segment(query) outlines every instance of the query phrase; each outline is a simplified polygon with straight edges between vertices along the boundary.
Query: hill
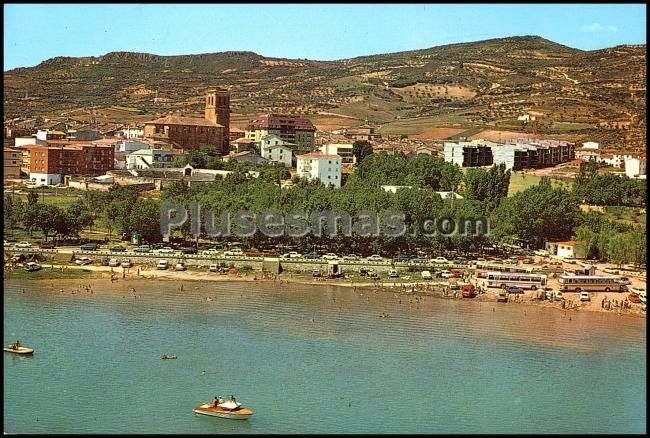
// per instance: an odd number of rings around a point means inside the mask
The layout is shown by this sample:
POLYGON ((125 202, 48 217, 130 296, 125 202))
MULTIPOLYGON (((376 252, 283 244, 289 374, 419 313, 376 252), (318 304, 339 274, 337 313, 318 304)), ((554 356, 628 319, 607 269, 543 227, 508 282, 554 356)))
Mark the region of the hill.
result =
POLYGON ((529 132, 534 129, 516 119, 527 111, 537 115, 537 133, 589 138, 612 146, 645 147, 645 46, 621 46, 595 51, 581 51, 535 36, 522 36, 448 45, 413 51, 368 56, 332 61, 269 58, 252 52, 227 52, 195 55, 161 56, 143 53, 114 52, 98 57, 56 57, 31 68, 18 68, 4 73, 5 116, 92 116, 104 121, 142 121, 168 112, 201 113, 205 88, 219 86, 230 88, 232 98, 233 120, 243 122, 248 114, 268 112, 306 113, 318 123, 332 125, 337 120, 346 125, 360 124, 365 120, 380 126, 383 133, 423 134, 434 128, 443 127, 478 132, 483 129, 529 132))

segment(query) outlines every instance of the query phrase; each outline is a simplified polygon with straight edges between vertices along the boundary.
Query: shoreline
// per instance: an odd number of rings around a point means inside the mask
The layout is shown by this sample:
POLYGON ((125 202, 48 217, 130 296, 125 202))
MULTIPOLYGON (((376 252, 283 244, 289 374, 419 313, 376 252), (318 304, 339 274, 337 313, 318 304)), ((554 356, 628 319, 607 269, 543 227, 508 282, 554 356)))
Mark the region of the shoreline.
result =
MULTIPOLYGON (((606 313, 645 319, 647 314, 641 310, 641 305, 627 302, 625 293, 591 292, 592 298, 590 302, 581 302, 577 293, 564 293, 565 299, 561 301, 540 300, 535 297, 536 292, 527 291, 523 294, 510 295, 507 303, 497 303, 495 289, 484 292, 471 299, 463 298, 459 291, 450 291, 448 282, 424 281, 396 281, 357 282, 346 279, 314 279, 298 276, 293 273, 281 274, 273 278, 263 277, 257 274, 218 274, 210 272, 180 271, 133 268, 126 270, 101 266, 77 266, 53 265, 55 268, 45 267, 39 272, 39 278, 33 278, 32 273, 22 272, 15 277, 5 271, 5 280, 15 281, 46 282, 60 281, 64 283, 88 280, 107 280, 111 283, 128 283, 150 280, 185 282, 244 283, 253 283, 269 285, 294 285, 345 288, 356 293, 357 289, 388 292, 405 296, 423 296, 447 300, 469 301, 499 305, 513 305, 551 309, 567 312, 576 312, 598 314, 606 313), (607 299, 611 304, 609 310, 602 305, 607 299)), ((72 289, 74 295, 79 289, 72 289)))

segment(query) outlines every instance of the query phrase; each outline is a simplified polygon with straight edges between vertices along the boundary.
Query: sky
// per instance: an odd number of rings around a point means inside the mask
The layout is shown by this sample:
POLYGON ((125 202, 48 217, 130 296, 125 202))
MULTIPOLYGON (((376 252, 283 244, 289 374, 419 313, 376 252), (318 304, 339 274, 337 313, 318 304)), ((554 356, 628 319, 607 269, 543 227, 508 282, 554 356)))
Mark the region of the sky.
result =
POLYGON ((366 55, 421 49, 447 44, 520 35, 537 35, 574 48, 592 50, 623 44, 646 44, 646 6, 642 4, 538 4, 502 5, 458 4, 216 4, 175 5, 171 4, 97 4, 25 5, 4 3, 4 70, 33 66, 47 59, 58 56, 100 56, 112 51, 130 51, 169 55, 208 53, 227 51, 252 51, 264 56, 316 60, 334 60, 366 55))

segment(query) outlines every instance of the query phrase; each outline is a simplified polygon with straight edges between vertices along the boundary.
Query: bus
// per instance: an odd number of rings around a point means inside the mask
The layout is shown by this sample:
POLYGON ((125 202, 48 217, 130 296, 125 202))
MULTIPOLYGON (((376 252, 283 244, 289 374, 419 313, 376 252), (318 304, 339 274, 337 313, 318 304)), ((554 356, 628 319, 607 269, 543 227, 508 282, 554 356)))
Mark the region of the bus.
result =
POLYGON ((559 276, 560 291, 573 291, 577 292, 586 291, 602 291, 609 292, 611 291, 620 292, 625 290, 621 284, 616 281, 620 278, 617 276, 579 275, 565 275, 567 274, 559 276))
POLYGON ((482 278, 487 278, 487 271, 498 272, 523 273, 532 273, 533 268, 529 266, 517 265, 503 265, 492 263, 480 262, 476 262, 475 266, 477 273, 477 277, 482 278))
POLYGON ((499 272, 494 271, 486 273, 487 283, 487 287, 495 287, 504 289, 509 286, 517 286, 522 288, 535 290, 546 286, 547 282, 547 276, 543 274, 525 273, 521 273, 499 272))

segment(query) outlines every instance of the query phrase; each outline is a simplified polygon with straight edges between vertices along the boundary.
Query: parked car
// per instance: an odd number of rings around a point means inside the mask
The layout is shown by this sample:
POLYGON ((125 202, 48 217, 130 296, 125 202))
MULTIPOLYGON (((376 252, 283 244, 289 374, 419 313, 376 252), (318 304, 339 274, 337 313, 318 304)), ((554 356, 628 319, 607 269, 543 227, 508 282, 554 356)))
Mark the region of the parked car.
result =
POLYGON ((33 262, 29 262, 25 264, 25 270, 29 272, 34 272, 42 269, 42 267, 40 264, 33 262))
POLYGON ((265 253, 259 250, 254 249, 246 252, 245 251, 245 256, 248 257, 264 257, 265 253))
POLYGON ((496 297, 497 302, 506 302, 509 300, 505 291, 501 290, 502 291, 497 292, 496 297))
POLYGON ((421 278, 425 280, 430 280, 432 279, 432 275, 430 271, 426 270, 421 272, 421 278))
POLYGON ((474 285, 468 283, 461 286, 462 296, 465 298, 472 298, 476 297, 476 290, 474 285))
POLYGON ((134 252, 143 253, 148 253, 152 250, 150 245, 140 245, 134 249, 134 252))
POLYGON ((93 242, 89 243, 86 243, 80 246, 80 249, 83 251, 97 251, 99 247, 97 243, 91 243, 93 242))
POLYGON ((581 291, 579 297, 580 301, 590 301, 590 296, 589 292, 585 291, 581 291))
POLYGON ((160 270, 164 270, 168 269, 168 264, 167 260, 160 260, 157 262, 156 269, 160 270))
POLYGON ((407 262, 409 261, 409 257, 406 255, 401 255, 401 254, 393 257, 393 262, 398 263, 402 263, 407 262))
POLYGON ((327 253, 321 257, 324 260, 335 260, 339 259, 339 256, 333 253, 327 253))
POLYGON ((224 252, 224 256, 227 257, 244 257, 245 255, 243 251, 239 248, 232 248, 234 249, 227 250, 224 252))
POLYGON ((286 258, 284 259, 290 258, 288 259, 295 258, 301 258, 302 256, 300 253, 293 251, 290 252, 282 255, 282 258, 286 258))
POLYGON ((220 254, 221 252, 221 251, 215 248, 211 248, 203 250, 199 253, 202 255, 209 256, 216 256, 220 254))
POLYGON ((452 277, 453 275, 450 271, 446 270, 444 270, 440 272, 440 276, 443 278, 447 278, 447 279, 452 277))
POLYGON ((620 277, 620 278, 613 280, 620 285, 630 285, 631 283, 631 282, 628 277, 620 277))
POLYGON ((185 264, 182 262, 178 262, 177 264, 176 262, 175 269, 177 271, 185 271, 186 269, 185 264))
POLYGON ((633 303, 642 303, 642 301, 639 295, 635 293, 630 293, 628 296, 628 300, 633 303))
POLYGON ((102 256, 100 259, 100 265, 105 266, 109 266, 110 258, 106 256, 102 256))
POLYGON ((162 254, 172 254, 176 253, 176 250, 168 246, 155 250, 154 252, 162 254))
POLYGON ((319 269, 313 269, 312 272, 312 277, 321 277, 322 275, 319 269))
POLYGON ((354 254, 350 254, 343 257, 344 260, 352 261, 356 261, 360 259, 360 257, 354 254))
POLYGON ((84 265, 88 265, 93 263, 93 261, 91 258, 84 256, 79 258, 78 258, 73 262, 76 264, 81 266, 84 265))
POLYGON ((563 293, 560 291, 559 291, 555 293, 555 297, 554 299, 555 301, 559 301, 564 300, 563 293))
POLYGON ((374 254, 366 258, 367 261, 373 261, 382 262, 385 260, 381 256, 377 254, 374 254))
POLYGON ((111 258, 108 262, 108 266, 113 267, 119 267, 120 265, 120 263, 118 259, 116 258, 111 258))
POLYGON ((449 260, 444 257, 436 257, 431 260, 433 263, 442 264, 446 264, 450 263, 449 260))
POLYGON ((197 254, 197 248, 193 247, 181 247, 180 250, 183 254, 197 254))
POLYGON ((128 268, 132 267, 132 262, 128 259, 124 259, 120 264, 120 266, 124 268, 128 268))
POLYGON ((32 244, 26 241, 22 241, 17 243, 13 246, 16 248, 31 248, 32 246, 32 244))
POLYGON ((516 286, 507 286, 506 289, 506 293, 519 294, 520 294, 524 293, 524 289, 520 287, 516 286))
POLYGON ((112 252, 126 252, 127 250, 127 248, 123 246, 119 245, 117 245, 110 248, 111 253, 112 252))
POLYGON ((428 259, 425 257, 418 256, 416 257, 411 258, 409 262, 412 264, 423 265, 421 264, 426 264, 428 263, 428 259))
POLYGON ((209 271, 212 272, 217 272, 219 271, 219 267, 218 264, 211 264, 209 267, 209 271))
POLYGON ((388 272, 388 278, 399 278, 399 276, 398 272, 394 269, 390 269, 388 272))
POLYGON ((48 241, 43 241, 39 243, 39 248, 44 249, 54 249, 56 246, 54 242, 48 241))

